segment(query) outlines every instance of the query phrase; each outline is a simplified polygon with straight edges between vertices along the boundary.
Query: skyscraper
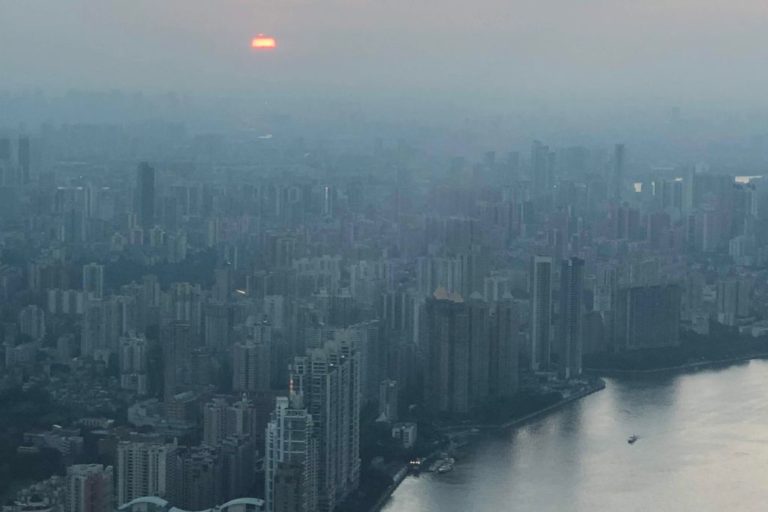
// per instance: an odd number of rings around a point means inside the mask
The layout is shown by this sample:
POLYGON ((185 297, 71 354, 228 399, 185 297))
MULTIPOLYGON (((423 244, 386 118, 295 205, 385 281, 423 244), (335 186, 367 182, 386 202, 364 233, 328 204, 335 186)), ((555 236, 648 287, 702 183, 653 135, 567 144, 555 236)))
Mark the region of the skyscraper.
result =
POLYGON ((656 347, 675 346, 679 345, 679 329, 681 306, 681 291, 679 285, 638 286, 620 289, 617 293, 615 318, 614 323, 614 346, 617 351, 624 351, 656 347))
POLYGON ((104 266, 96 263, 89 263, 91 264, 84 265, 82 271, 82 286, 87 298, 100 299, 104 297, 104 266))
POLYGON ((150 166, 146 163, 141 163, 137 170, 136 189, 136 210, 139 225, 145 229, 149 229, 153 227, 155 223, 155 169, 150 166))
POLYGON ((475 297, 466 302, 455 294, 449 294, 440 288, 426 303, 427 345, 427 358, 425 380, 425 399, 427 407, 436 412, 455 414, 466 414, 489 396, 491 356, 491 337, 489 333, 489 308, 485 302, 475 297))
POLYGON ((716 294, 717 302, 717 321, 722 324, 731 326, 736 325, 736 319, 740 317, 744 317, 748 316, 750 312, 751 302, 750 298, 752 290, 752 283, 746 279, 728 278, 717 282, 716 294))
POLYGON ((398 421, 398 398, 399 390, 397 381, 386 379, 380 382, 379 391, 379 417, 377 421, 387 421, 393 423, 398 421))
POLYGON ((427 339, 427 357, 425 377, 425 402, 427 407, 434 411, 455 414, 468 413, 470 406, 469 388, 470 372, 470 324, 469 311, 460 296, 448 293, 441 287, 426 303, 427 339))
POLYGON ((545 195, 550 192, 553 184, 554 153, 550 152, 549 147, 538 141, 534 141, 532 145, 530 158, 531 172, 531 181, 533 192, 535 197, 539 197, 545 195))
POLYGON ((120 340, 119 360, 121 388, 135 391, 140 395, 145 395, 148 390, 147 359, 147 340, 142 336, 134 336, 122 337, 120 340))
POLYGON ((575 257, 562 261, 561 267, 560 282, 559 320, 558 339, 559 369, 560 377, 566 379, 577 377, 581 374, 582 368, 583 336, 583 276, 584 260, 575 257))
POLYGON ((227 435, 228 425, 228 411, 229 405, 225 398, 215 398, 203 406, 203 443, 214 446, 216 444, 227 435))
POLYGON ((531 366, 534 371, 546 370, 550 369, 551 341, 552 288, 552 258, 545 256, 534 256, 531 273, 531 314, 530 318, 531 330, 531 366))
POLYGON ((110 353, 116 353, 119 348, 119 338, 127 331, 123 328, 132 324, 127 319, 130 315, 122 296, 112 296, 106 299, 94 299, 84 300, 83 311, 83 320, 81 336, 81 355, 101 358, 110 353))
POLYGON ((233 270, 231 265, 227 265, 220 268, 214 269, 215 282, 212 288, 212 297, 214 301, 221 303, 227 303, 230 299, 230 294, 233 288, 233 270))
POLYGON ((292 386, 302 395, 308 411, 312 415, 314 433, 318 441, 318 509, 323 512, 330 512, 358 487, 360 472, 359 420, 360 408, 360 370, 357 350, 352 343, 341 341, 329 341, 321 348, 309 350, 306 356, 296 358, 292 368, 292 386))
POLYGON ((488 378, 489 382, 489 395, 494 396, 510 396, 518 392, 519 376, 519 352, 520 348, 519 331, 520 324, 517 306, 511 299, 504 299, 492 304, 490 309, 489 330, 489 341, 490 345, 488 378))
POLYGON ((22 309, 19 314, 19 326, 20 332, 35 341, 40 341, 46 336, 46 323, 44 310, 35 305, 31 304, 22 309))
POLYGON ((267 391, 271 389, 271 357, 270 342, 266 340, 249 340, 244 343, 236 343, 233 348, 233 390, 240 392, 267 391))
POLYGON ((204 313, 204 323, 203 336, 206 347, 215 352, 225 351, 229 349, 232 329, 232 308, 227 304, 220 302, 212 302, 204 305, 203 309, 204 313))
POLYGON ((210 445, 215 445, 230 436, 247 436, 253 439, 261 439, 264 432, 257 432, 258 412, 253 402, 244 393, 238 401, 233 401, 227 397, 216 397, 204 405, 203 412, 203 441, 210 445))
POLYGON ((191 330, 189 323, 179 322, 172 322, 161 329, 161 341, 163 352, 164 378, 164 400, 166 404, 171 403, 174 395, 178 393, 188 376, 192 349, 191 330))
POLYGON ((176 446, 162 443, 154 440, 140 441, 120 441, 117 448, 117 471, 118 475, 117 506, 121 505, 139 497, 148 496, 166 497, 172 490, 173 468, 173 462, 176 446))
POLYGON ((196 344, 201 334, 201 330, 203 315, 203 292, 199 284, 192 284, 185 282, 179 283, 171 283, 169 293, 168 307, 170 308, 168 315, 172 321, 187 323, 191 330, 190 335, 196 344))
POLYGON ((382 342, 380 331, 380 324, 378 320, 358 323, 345 328, 337 328, 327 329, 327 339, 343 340, 354 343, 357 351, 360 363, 361 387, 362 398, 363 402, 376 400, 379 394, 379 386, 381 381, 385 376, 387 364, 386 344, 382 342))
POLYGON ((312 512, 317 510, 318 472, 318 450, 315 426, 312 417, 304 406, 301 395, 291 392, 290 397, 277 397, 276 406, 266 430, 265 463, 265 499, 267 512, 312 512))
POLYGON ((256 445, 253 437, 246 435, 232 435, 222 440, 218 445, 219 450, 220 482, 222 499, 235 499, 247 496, 253 483, 255 456, 264 444, 256 445))
POLYGON ((182 508, 189 510, 200 510, 212 508, 222 497, 221 488, 223 473, 217 448, 205 444, 196 446, 182 447, 176 450, 172 459, 173 481, 170 487, 170 498, 182 508))

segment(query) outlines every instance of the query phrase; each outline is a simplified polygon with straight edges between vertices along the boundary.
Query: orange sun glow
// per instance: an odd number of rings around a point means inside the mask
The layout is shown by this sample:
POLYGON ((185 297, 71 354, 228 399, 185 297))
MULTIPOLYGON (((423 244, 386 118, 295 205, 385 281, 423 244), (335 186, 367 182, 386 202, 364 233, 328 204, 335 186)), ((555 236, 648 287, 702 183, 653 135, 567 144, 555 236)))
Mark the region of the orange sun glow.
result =
POLYGON ((251 48, 259 50, 270 50, 275 49, 277 45, 275 38, 267 36, 263 34, 259 34, 251 40, 251 48))

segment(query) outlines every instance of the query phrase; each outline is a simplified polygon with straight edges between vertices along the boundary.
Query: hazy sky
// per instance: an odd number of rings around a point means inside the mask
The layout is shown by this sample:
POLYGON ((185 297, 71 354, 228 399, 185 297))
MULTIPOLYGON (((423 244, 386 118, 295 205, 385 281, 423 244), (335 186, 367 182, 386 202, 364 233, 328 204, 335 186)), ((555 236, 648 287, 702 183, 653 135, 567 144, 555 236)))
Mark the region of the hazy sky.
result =
POLYGON ((0 90, 33 87, 48 90, 118 88, 220 93, 249 91, 262 87, 289 91, 314 88, 362 94, 368 91, 407 91, 457 97, 488 94, 571 100, 599 99, 745 102, 762 100, 767 85, 768 8, 763 0, 219 0, 0 0, 0 90), (249 39, 260 31, 277 37, 280 49, 271 54, 255 54, 249 50, 249 39))

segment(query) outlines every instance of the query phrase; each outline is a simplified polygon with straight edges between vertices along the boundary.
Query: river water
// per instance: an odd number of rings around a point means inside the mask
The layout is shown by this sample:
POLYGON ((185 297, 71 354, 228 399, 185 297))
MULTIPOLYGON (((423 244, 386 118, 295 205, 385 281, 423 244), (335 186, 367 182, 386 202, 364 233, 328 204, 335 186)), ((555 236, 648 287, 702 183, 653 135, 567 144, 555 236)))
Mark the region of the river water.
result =
POLYGON ((593 512, 768 511, 768 361, 755 360, 725 367, 678 374, 606 379, 607 388, 514 430, 484 434, 473 442, 450 473, 409 477, 401 484, 383 510, 387 512, 490 512, 513 511, 537 512, 556 511, 593 512), (626 442, 632 433, 640 437, 633 446, 626 442))

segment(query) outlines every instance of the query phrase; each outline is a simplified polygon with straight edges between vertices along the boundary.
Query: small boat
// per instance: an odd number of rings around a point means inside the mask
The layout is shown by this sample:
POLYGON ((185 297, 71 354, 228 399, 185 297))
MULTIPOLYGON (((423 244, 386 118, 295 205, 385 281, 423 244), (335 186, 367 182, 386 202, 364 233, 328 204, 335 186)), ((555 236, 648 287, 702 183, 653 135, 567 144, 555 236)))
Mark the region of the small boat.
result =
POLYGON ((634 444, 639 438, 638 436, 633 434, 633 435, 630 436, 627 441, 628 444, 634 444))
POLYGON ((440 474, 445 473, 450 471, 454 468, 455 458, 446 456, 441 458, 434 462, 430 468, 430 471, 435 472, 440 474))

